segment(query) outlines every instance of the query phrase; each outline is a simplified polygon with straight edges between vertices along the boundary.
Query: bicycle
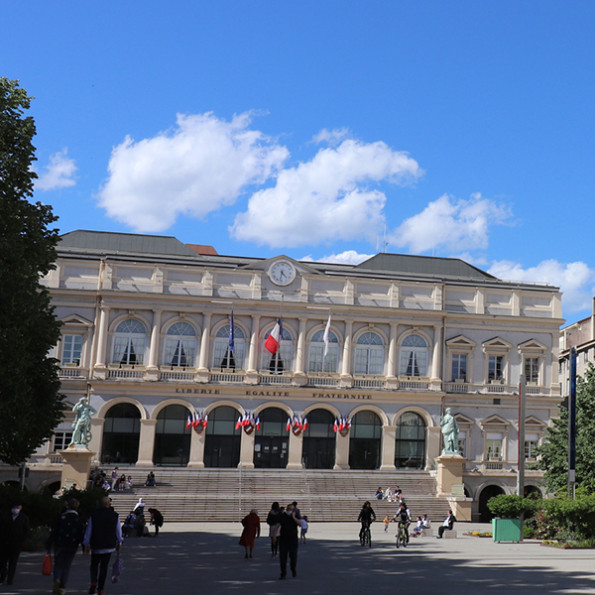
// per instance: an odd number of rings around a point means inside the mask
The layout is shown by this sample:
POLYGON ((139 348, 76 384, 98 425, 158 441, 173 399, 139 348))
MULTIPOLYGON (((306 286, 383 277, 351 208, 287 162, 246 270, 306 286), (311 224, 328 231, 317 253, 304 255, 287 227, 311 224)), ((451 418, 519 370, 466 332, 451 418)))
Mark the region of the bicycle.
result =
POLYGON ((359 534, 360 542, 361 546, 365 546, 367 543, 370 548, 371 546, 371 539, 370 522, 362 522, 362 526, 359 534))
POLYGON ((397 531, 396 536, 396 546, 397 550, 402 544, 405 548, 409 541, 408 534, 406 530, 406 524, 399 522, 397 531))

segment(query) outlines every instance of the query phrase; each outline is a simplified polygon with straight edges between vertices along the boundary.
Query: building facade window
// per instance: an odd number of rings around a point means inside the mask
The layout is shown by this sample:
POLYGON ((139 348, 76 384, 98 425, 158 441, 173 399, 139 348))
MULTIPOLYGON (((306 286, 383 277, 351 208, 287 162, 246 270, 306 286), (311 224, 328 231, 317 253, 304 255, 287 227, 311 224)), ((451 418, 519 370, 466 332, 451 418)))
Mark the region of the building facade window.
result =
POLYGON ((293 367, 294 348, 293 335, 283 326, 279 348, 275 354, 272 354, 263 346, 271 331, 266 332, 262 346, 262 368, 269 371, 272 374, 281 374, 285 371, 291 371, 293 367))
POLYGON ((500 355, 489 355, 488 358, 488 381, 504 381, 504 356, 500 355))
POLYGON ((527 433, 525 436, 524 449, 525 459, 531 460, 535 460, 537 457, 537 449, 539 445, 539 434, 527 433))
POLYGON ((72 439, 72 431, 56 431, 53 436, 52 445, 52 452, 56 453, 57 452, 66 449, 69 445, 72 439))
POLYGON ((384 373, 385 351, 384 341, 381 336, 374 332, 368 331, 360 335, 357 340, 354 355, 354 373, 365 375, 381 375, 384 373))
POLYGON ((451 380, 453 381, 460 380, 467 381, 467 354, 459 353, 453 353, 451 361, 451 380))
POLYGON ((487 432, 486 437, 485 446, 486 460, 491 461, 502 461, 503 451, 503 434, 500 432, 487 432))
POLYGON ((230 325, 226 324, 219 328, 215 336, 213 354, 213 367, 218 369, 234 371, 244 369, 246 345, 246 336, 244 330, 234 323, 234 331, 233 352, 230 348, 230 325))
POLYGON ((426 341, 422 336, 415 334, 406 336, 401 345, 399 375, 404 376, 411 376, 416 377, 427 376, 428 356, 428 346, 426 341))
POLYGON ((324 342, 324 330, 316 331, 310 340, 308 362, 308 372, 319 373, 336 373, 338 369, 339 353, 339 342, 337 336, 333 331, 329 331, 329 338, 328 351, 326 357, 324 354, 326 346, 324 342))
POLYGON ((146 343, 146 327, 139 320, 129 319, 120 323, 116 328, 114 336, 112 359, 112 364, 133 365, 142 365, 144 362, 146 343))
POLYGON ((178 367, 194 367, 197 348, 197 333, 193 326, 185 322, 176 322, 168 328, 166 335, 164 349, 164 361, 166 365, 178 367))
POLYGON ((78 334, 65 334, 62 339, 62 352, 61 363, 71 365, 80 366, 83 343, 83 336, 78 334))
POLYGON ((425 465, 425 457, 426 425, 423 419, 419 414, 412 412, 405 412, 399 418, 396 430, 395 465, 398 468, 415 468, 422 469, 425 465))
POLYGON ((539 378, 539 358, 535 357, 526 357, 524 363, 524 371, 526 382, 534 384, 538 384, 539 378))

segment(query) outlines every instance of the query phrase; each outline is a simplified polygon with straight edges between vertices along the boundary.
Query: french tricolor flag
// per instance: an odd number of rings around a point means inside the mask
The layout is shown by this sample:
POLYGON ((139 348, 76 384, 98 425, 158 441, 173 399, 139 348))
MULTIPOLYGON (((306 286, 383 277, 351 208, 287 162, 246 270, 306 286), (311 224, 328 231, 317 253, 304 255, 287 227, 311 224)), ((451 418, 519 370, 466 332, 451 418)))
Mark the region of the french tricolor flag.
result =
POLYGON ((270 333, 265 342, 265 348, 272 354, 277 353, 280 344, 282 333, 282 321, 279 317, 275 326, 270 333))

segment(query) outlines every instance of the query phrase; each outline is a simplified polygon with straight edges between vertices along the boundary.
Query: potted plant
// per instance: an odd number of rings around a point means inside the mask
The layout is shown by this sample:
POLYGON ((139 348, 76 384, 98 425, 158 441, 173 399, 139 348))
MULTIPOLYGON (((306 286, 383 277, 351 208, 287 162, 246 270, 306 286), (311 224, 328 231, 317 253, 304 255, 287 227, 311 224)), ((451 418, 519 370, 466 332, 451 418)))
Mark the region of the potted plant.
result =
POLYGON ((522 497, 517 495, 506 495, 502 494, 491 498, 487 503, 488 509, 496 516, 492 520, 492 526, 493 540, 496 542, 520 542, 522 539, 522 518, 524 513, 529 511, 530 504, 522 497))

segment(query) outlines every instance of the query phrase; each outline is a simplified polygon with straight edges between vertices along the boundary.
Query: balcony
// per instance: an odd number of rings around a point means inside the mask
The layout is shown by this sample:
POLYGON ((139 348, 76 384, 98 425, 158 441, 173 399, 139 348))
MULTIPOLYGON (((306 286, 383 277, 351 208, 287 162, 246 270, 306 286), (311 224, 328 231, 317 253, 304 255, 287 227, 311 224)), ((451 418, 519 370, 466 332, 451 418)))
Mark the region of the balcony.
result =
POLYGON ((144 378, 145 370, 145 366, 129 365, 120 364, 116 365, 109 365, 107 369, 107 379, 130 380, 141 380, 144 378))

